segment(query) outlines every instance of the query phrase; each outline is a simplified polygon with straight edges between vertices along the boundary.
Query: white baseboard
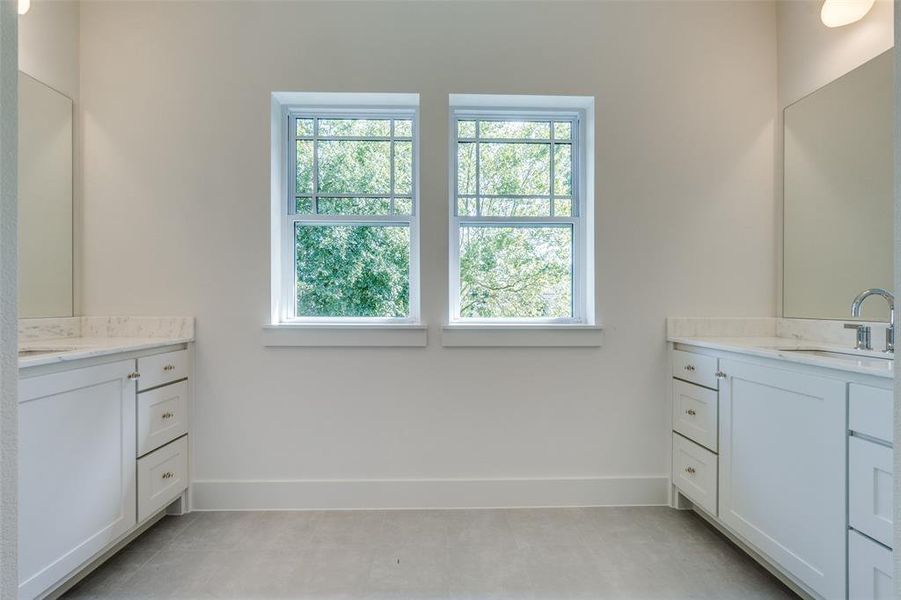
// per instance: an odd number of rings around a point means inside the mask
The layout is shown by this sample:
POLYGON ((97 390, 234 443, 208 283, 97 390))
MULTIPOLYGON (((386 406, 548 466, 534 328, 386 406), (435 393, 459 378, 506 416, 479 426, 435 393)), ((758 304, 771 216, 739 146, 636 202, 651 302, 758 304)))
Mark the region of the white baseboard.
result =
POLYGON ((654 476, 579 478, 373 480, 197 480, 192 483, 192 510, 313 510, 444 508, 474 508, 667 505, 668 477, 654 476))

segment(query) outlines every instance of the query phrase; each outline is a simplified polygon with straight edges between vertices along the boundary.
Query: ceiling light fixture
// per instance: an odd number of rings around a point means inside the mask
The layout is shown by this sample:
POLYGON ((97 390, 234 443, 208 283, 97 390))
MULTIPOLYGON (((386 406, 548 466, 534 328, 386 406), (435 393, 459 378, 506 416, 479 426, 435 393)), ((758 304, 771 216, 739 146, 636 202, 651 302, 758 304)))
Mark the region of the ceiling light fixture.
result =
POLYGON ((23 15, 27 13, 30 8, 31 0, 18 0, 18 14, 23 15))
POLYGON ((870 11, 876 0, 825 0, 822 6, 821 13, 821 19, 824 25, 831 28, 839 27, 854 23, 860 20, 870 11))

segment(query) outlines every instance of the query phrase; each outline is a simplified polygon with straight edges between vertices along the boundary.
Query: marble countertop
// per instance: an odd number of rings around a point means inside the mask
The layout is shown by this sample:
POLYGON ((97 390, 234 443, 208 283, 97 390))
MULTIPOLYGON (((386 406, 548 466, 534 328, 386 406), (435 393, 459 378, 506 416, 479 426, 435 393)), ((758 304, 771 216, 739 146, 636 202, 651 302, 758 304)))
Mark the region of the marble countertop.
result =
POLYGON ((894 361, 880 358, 885 355, 878 351, 866 352, 858 352, 846 346, 794 338, 759 336, 737 337, 702 337, 670 335, 668 341, 675 343, 779 360, 888 378, 894 378, 894 361), (794 352, 790 350, 813 350, 846 353, 846 357, 826 357, 794 352))
POLYGON ((126 352, 143 350, 181 344, 193 341, 193 337, 94 337, 61 337, 22 341, 19 346, 19 352, 33 350, 56 350, 52 352, 45 352, 19 357, 18 362, 19 369, 37 366, 78 360, 126 352))

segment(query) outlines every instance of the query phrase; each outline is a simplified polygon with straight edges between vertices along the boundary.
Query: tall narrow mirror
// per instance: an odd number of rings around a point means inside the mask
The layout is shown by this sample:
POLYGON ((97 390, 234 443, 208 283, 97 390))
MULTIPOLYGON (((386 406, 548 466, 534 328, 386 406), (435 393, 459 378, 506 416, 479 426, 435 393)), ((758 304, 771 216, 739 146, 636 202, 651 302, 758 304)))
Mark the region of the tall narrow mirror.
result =
POLYGON ((18 237, 18 301, 20 318, 73 316, 73 107, 71 99, 20 71, 18 79, 19 95, 18 237))
MULTIPOLYGON (((891 49, 788 107, 784 114, 784 317, 827 319, 850 319, 851 300, 863 289, 877 287, 893 291, 893 199, 893 147, 893 53, 891 49)), ((888 320, 888 304, 874 299, 865 303, 862 318, 869 320, 888 320)))

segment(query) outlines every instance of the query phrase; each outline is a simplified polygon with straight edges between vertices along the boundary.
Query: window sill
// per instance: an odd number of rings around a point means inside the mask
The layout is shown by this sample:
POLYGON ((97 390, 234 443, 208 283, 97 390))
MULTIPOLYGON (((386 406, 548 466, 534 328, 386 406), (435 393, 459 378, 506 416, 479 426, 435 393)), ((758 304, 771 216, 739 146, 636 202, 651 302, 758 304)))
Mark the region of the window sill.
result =
POLYGON ((526 324, 453 324, 442 327, 441 345, 447 347, 601 347, 603 340, 603 330, 601 326, 576 324, 571 325, 549 324, 532 325, 526 324))
POLYGON ((268 325, 264 326, 262 331, 263 345, 267 347, 426 347, 428 327, 421 324, 299 324, 288 323, 268 325))

